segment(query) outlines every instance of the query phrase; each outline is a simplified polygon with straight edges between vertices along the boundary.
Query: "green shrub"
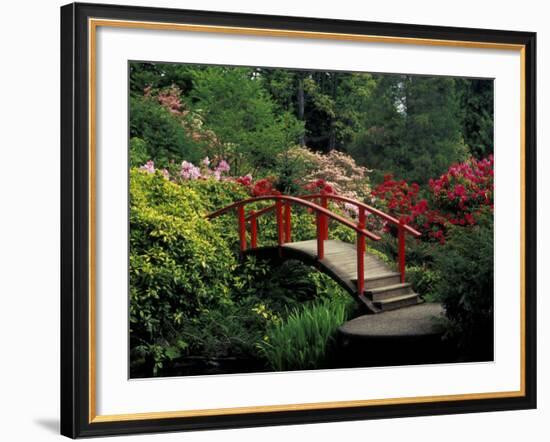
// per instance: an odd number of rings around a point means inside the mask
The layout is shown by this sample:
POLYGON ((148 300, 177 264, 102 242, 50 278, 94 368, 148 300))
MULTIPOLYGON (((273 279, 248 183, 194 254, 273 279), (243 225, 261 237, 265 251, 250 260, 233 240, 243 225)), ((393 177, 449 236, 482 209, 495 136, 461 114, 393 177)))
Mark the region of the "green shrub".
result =
POLYGON ((158 174, 150 174, 135 169, 130 172, 130 318, 131 347, 136 356, 136 364, 148 363, 155 374, 165 360, 177 358, 189 344, 181 335, 188 318, 198 316, 208 309, 230 303, 230 293, 232 285, 232 272, 237 266, 236 258, 211 223, 204 218, 204 207, 197 193, 190 189, 170 182, 158 174))
POLYGON ((432 269, 424 265, 422 266, 411 266, 406 268, 406 280, 411 283, 415 292, 421 296, 426 302, 437 302, 441 301, 437 289, 441 276, 439 272, 432 269))
POLYGON ((449 334, 456 337, 466 357, 470 359, 484 360, 492 359, 493 341, 493 319, 494 285, 493 250, 493 226, 492 218, 481 223, 477 226, 467 228, 459 227, 453 229, 446 244, 436 256, 434 267, 441 275, 436 288, 437 295, 444 305, 447 315, 452 327, 449 334))
POLYGON ((254 304, 247 302, 242 304, 236 304, 232 303, 218 306, 212 309, 203 311, 199 316, 189 318, 180 333, 180 337, 189 344, 186 352, 190 355, 201 358, 206 361, 215 361, 220 359, 234 357, 246 359, 258 358, 257 343, 262 339, 267 325, 278 318, 270 312, 261 304, 254 304))
POLYGON ((129 149, 129 164, 131 168, 143 166, 147 161, 151 159, 147 147, 146 143, 142 139, 137 137, 130 138, 129 149))
POLYGON ((318 273, 313 269, 298 261, 286 261, 278 265, 272 262, 265 261, 252 256, 248 256, 240 264, 235 273, 236 299, 254 299, 267 305, 278 314, 284 314, 286 308, 296 306, 306 301, 316 299, 317 293, 315 282, 310 277, 311 273, 318 273))
MULTIPOLYGON (((187 134, 180 120, 155 100, 149 97, 137 96, 132 96, 130 100, 130 136, 142 139, 147 149, 148 159, 154 160, 157 166, 165 167, 171 159, 179 160, 184 159, 191 161, 197 161, 201 156, 201 151, 196 143, 187 134)), ((136 163, 137 159, 130 158, 130 164, 136 163)))
POLYGON ((187 354, 214 361, 230 357, 261 360, 266 358, 261 344, 268 330, 275 327, 293 311, 302 309, 304 304, 317 303, 340 303, 347 306, 354 304, 352 298, 339 286, 327 276, 308 266, 296 261, 287 261, 276 267, 265 261, 250 256, 240 263, 234 273, 235 279, 232 294, 232 303, 221 305, 201 312, 200 316, 188 318, 180 336, 184 342, 188 343, 187 354))
MULTIPOLYGON (((211 179, 206 180, 192 180, 184 181, 181 186, 195 193, 199 198, 205 210, 205 213, 211 213, 237 201, 248 198, 248 194, 245 188, 241 185, 232 181, 218 181, 211 179)), ((239 241, 237 217, 236 210, 231 211, 210 221, 212 226, 235 253, 239 251, 239 241)))
POLYGON ((335 298, 330 301, 315 302, 300 308, 293 309, 283 321, 274 324, 269 328, 263 341, 259 344, 259 348, 273 370, 280 371, 303 369, 317 369, 323 367, 329 356, 337 328, 348 318, 349 298, 335 298))
POLYGON ((333 279, 324 273, 318 271, 309 266, 308 268, 309 272, 307 274, 308 283, 313 286, 315 290, 315 299, 318 299, 331 301, 335 299, 340 300, 344 299, 347 302, 350 298, 346 290, 333 279))
POLYGON ((190 97, 193 103, 194 109, 202 115, 205 128, 213 131, 221 142, 216 144, 209 154, 222 156, 230 162, 233 172, 238 175, 253 171, 269 169, 274 163, 277 154, 296 142, 304 130, 303 123, 287 111, 279 109, 266 91, 262 89, 261 81, 250 81, 256 74, 249 68, 223 68, 210 66, 193 72, 193 90, 190 97))
MULTIPOLYGON (((440 243, 432 243, 419 240, 407 234, 405 236, 406 245, 405 249, 406 257, 406 265, 410 267, 431 265, 434 260, 434 256, 441 247, 440 243)), ((397 261, 398 253, 398 241, 396 236, 390 233, 384 233, 381 240, 376 242, 371 241, 369 244, 375 249, 387 256, 390 261, 395 262, 397 261)))

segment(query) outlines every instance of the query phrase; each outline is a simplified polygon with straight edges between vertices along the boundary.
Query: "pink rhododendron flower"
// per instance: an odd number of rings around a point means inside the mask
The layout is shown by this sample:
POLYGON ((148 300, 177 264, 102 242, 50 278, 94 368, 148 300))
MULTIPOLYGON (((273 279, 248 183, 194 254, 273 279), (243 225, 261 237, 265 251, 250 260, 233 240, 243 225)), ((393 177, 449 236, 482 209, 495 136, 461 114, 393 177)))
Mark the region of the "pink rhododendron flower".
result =
POLYGON ((356 205, 348 203, 344 203, 344 208, 348 214, 349 214, 353 216, 357 216, 359 211, 358 207, 356 205))
POLYGON ((140 170, 143 170, 147 172, 148 173, 155 173, 155 169, 154 162, 155 161, 149 160, 146 164, 140 167, 140 170))
POLYGON ((230 166, 228 162, 224 160, 221 160, 217 166, 215 170, 221 172, 219 173, 227 172, 230 170, 230 166))
POLYGON ((186 161, 183 161, 181 167, 180 175, 185 179, 196 179, 202 176, 199 168, 191 163, 186 161))

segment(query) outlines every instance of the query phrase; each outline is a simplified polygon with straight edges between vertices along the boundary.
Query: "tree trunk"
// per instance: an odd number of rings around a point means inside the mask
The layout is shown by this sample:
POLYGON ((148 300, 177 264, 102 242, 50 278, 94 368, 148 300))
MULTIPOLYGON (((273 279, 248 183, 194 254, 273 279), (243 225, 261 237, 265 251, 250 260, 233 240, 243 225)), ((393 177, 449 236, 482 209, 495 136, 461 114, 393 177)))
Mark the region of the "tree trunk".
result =
MULTIPOLYGON (((304 87, 304 79, 303 74, 299 73, 298 76, 297 100, 298 104, 298 118, 300 121, 304 121, 305 106, 304 87)), ((305 128, 303 133, 300 137, 299 141, 301 146, 305 146, 305 128)))
MULTIPOLYGON (((330 130, 329 137, 328 152, 336 148, 336 120, 335 116, 336 110, 336 108, 330 118, 330 130)), ((337 85, 337 75, 332 73, 331 95, 332 99, 335 104, 336 99, 337 85)), ((334 106, 336 107, 336 103, 334 106)))

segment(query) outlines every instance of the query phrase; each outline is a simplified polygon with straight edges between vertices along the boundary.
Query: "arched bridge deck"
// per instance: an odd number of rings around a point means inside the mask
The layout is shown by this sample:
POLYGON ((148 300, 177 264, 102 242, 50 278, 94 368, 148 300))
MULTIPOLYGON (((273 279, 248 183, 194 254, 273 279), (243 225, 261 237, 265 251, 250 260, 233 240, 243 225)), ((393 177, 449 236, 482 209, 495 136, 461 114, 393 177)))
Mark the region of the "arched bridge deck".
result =
POLYGON ((364 292, 359 294, 357 290, 357 278, 356 251, 355 245, 336 240, 326 240, 324 259, 317 259, 316 240, 303 241, 287 243, 280 247, 276 246, 261 247, 248 250, 244 253, 273 261, 298 260, 315 267, 320 271, 328 275, 353 296, 366 305, 371 312, 376 312, 390 310, 420 303, 417 294, 413 292, 411 285, 407 282, 401 283, 399 273, 394 271, 385 263, 373 254, 366 252, 364 260, 364 269, 365 287, 364 292))

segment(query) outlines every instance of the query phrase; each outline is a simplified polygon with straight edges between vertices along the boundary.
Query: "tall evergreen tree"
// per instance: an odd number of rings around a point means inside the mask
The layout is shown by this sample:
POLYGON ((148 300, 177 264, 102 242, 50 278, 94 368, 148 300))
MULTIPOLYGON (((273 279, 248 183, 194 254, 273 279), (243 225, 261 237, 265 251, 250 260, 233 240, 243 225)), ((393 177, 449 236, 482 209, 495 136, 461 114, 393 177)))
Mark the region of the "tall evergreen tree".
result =
POLYGON ((213 131, 220 142, 218 146, 218 154, 232 161, 234 173, 243 173, 251 169, 268 168, 273 165, 277 153, 296 143, 304 129, 292 113, 280 111, 263 88, 256 70, 248 68, 233 68, 212 67, 195 72, 193 79, 194 88, 192 92, 193 107, 203 117, 205 126, 213 131))
POLYGON ((370 98, 369 110, 365 116, 365 129, 356 136, 352 146, 352 152, 367 164, 378 171, 378 178, 385 173, 393 173, 399 177, 425 184, 430 177, 438 176, 452 163, 464 159, 467 153, 461 135, 460 104, 452 78, 438 77, 424 77, 405 75, 376 75, 377 86, 370 98))
POLYGON ((456 85, 462 113, 462 131, 465 143, 468 147, 471 154, 478 158, 482 158, 492 153, 494 149, 494 81, 487 79, 456 79, 456 85))

